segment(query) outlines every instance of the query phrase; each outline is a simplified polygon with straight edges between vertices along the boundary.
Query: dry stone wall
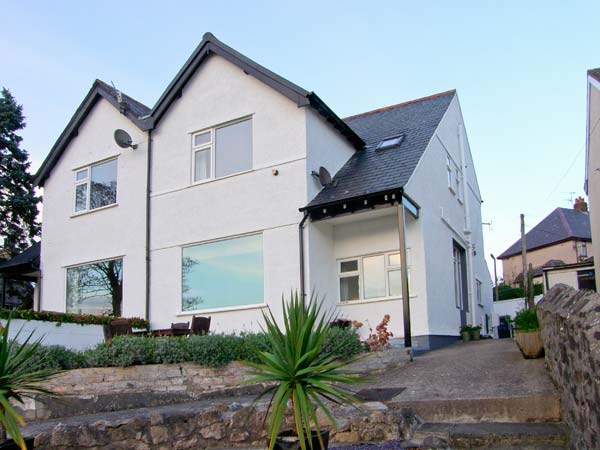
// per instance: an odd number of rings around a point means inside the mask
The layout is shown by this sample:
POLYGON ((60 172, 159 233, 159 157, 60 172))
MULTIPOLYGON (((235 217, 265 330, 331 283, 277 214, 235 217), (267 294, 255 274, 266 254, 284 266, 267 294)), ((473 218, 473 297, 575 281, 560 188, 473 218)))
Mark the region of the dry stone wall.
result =
POLYGON ((576 290, 561 283, 548 291, 538 306, 537 311, 541 326, 547 362, 552 377, 561 392, 561 403, 564 419, 570 429, 573 449, 600 449, 600 370, 600 295, 592 291, 576 290))

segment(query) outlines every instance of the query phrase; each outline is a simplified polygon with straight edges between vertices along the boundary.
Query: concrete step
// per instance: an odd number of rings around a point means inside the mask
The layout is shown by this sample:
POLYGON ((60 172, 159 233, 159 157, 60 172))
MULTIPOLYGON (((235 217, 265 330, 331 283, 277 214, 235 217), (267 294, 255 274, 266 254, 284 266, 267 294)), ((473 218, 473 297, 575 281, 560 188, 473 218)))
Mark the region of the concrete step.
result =
POLYGON ((464 423, 495 422, 516 423, 539 422, 556 422, 561 420, 560 401, 559 394, 552 394, 486 398, 439 399, 423 400, 399 400, 402 396, 384 403, 389 407, 395 409, 411 408, 425 421, 434 423, 439 422, 464 423))
MULTIPOLYGON (((559 423, 478 423, 466 424, 444 423, 423 423, 413 436, 414 448, 430 448, 459 449, 471 449, 484 448, 488 450, 507 450, 511 449, 534 450, 542 449, 547 450, 564 450, 568 448, 568 437, 566 425, 559 423)), ((403 448, 412 448, 405 444, 403 448)))

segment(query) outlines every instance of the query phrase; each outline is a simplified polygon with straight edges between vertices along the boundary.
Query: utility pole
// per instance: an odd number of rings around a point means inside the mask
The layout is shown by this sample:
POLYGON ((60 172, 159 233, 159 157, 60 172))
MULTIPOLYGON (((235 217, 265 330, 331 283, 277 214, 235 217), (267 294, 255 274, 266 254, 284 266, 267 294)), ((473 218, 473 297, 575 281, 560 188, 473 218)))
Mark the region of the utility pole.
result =
POLYGON ((499 300, 498 282, 497 273, 497 269, 496 264, 497 262, 495 257, 494 254, 490 254, 490 255, 494 262, 494 273, 495 287, 494 291, 495 301, 498 302, 499 300))
POLYGON ((521 244, 522 266, 522 278, 523 288, 527 294, 529 288, 527 281, 528 277, 527 272, 528 268, 527 261, 526 244, 525 231, 525 227, 524 214, 520 214, 521 232, 521 244))
POLYGON ((535 304, 534 303, 534 299, 533 278, 533 270, 532 265, 533 264, 529 263, 528 270, 528 274, 527 283, 528 287, 527 294, 527 308, 530 309, 534 308, 535 304))

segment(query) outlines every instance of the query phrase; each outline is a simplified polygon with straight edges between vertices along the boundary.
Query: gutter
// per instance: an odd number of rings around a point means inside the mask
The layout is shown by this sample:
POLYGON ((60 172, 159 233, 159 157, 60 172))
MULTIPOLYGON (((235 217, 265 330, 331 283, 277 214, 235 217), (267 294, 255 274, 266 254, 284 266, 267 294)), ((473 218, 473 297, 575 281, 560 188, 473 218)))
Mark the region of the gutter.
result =
POLYGON ((145 257, 146 270, 145 291, 145 319, 150 323, 150 269, 151 271, 150 262, 150 230, 151 232, 150 216, 151 200, 150 202, 151 184, 152 150, 152 129, 148 129, 147 163, 147 174, 146 197, 146 228, 145 257))
POLYGON ((300 294, 303 299, 305 298, 305 282, 304 259, 304 241, 303 228, 305 223, 309 216, 308 211, 304 211, 304 217, 300 222, 298 227, 299 235, 299 254, 300 260, 299 258, 300 270, 300 294))

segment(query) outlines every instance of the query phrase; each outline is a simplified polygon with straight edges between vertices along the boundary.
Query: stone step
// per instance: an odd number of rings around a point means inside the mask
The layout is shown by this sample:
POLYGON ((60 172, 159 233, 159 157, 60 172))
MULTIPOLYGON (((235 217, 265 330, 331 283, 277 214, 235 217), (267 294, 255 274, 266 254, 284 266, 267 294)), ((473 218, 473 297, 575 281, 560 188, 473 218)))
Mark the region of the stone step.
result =
POLYGON ((402 409, 406 408, 414 410, 424 421, 433 423, 440 422, 465 423, 490 422, 522 423, 533 422, 556 422, 561 420, 560 398, 557 394, 531 395, 520 397, 478 398, 415 400, 392 400, 384 403, 392 409, 402 409))
MULTIPOLYGON (((423 423, 413 436, 413 441, 418 448, 470 449, 484 448, 488 450, 492 449, 499 450, 519 449, 528 450, 540 449, 551 450, 568 449, 568 434, 566 426, 561 423, 477 423, 467 424, 445 423, 423 423)), ((404 443, 403 448, 411 448, 411 447, 404 443)))

